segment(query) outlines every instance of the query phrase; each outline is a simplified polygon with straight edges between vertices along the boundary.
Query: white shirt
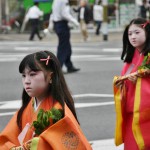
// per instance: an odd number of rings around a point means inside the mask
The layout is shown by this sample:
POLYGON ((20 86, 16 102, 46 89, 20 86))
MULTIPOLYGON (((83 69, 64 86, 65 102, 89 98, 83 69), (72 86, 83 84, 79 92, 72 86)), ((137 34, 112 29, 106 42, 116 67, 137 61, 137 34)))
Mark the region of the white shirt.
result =
POLYGON ((73 22, 75 25, 79 26, 79 25, 78 21, 74 18, 73 17, 70 13, 70 9, 69 2, 68 0, 54 0, 53 3, 52 8, 52 12, 51 19, 56 22, 59 21, 65 20, 73 22))
POLYGON ((94 5, 93 10, 93 15, 94 21, 103 21, 103 7, 100 5, 94 5))
POLYGON ((30 8, 29 9, 27 15, 26 13, 26 18, 29 19, 37 19, 41 16, 43 16, 43 11, 41 11, 38 7, 34 5, 35 6, 33 6, 30 8))
POLYGON ((81 7, 80 12, 80 19, 84 19, 84 15, 85 9, 84 7, 81 7))

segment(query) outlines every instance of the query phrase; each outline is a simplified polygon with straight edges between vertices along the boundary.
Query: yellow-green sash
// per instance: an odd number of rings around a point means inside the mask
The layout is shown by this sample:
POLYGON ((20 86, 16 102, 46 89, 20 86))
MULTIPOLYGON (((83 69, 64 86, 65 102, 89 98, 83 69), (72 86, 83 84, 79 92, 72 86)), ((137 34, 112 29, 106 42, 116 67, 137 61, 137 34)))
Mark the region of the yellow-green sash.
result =
POLYGON ((37 150, 38 147, 39 137, 36 137, 32 139, 31 148, 31 150, 37 150))
POLYGON ((115 108, 116 112, 116 121, 115 136, 115 142, 116 146, 117 146, 123 143, 122 130, 123 118, 122 113, 121 98, 121 90, 119 89, 115 86, 115 82, 117 78, 117 76, 115 76, 113 81, 114 93, 115 108))
POLYGON ((139 148, 139 150, 144 150, 145 146, 143 137, 141 132, 139 123, 140 117, 140 112, 139 114, 140 110, 139 112, 140 107, 141 97, 141 78, 139 78, 137 79, 136 88, 135 94, 134 105, 134 109, 133 118, 132 129, 134 136, 134 137, 139 148))

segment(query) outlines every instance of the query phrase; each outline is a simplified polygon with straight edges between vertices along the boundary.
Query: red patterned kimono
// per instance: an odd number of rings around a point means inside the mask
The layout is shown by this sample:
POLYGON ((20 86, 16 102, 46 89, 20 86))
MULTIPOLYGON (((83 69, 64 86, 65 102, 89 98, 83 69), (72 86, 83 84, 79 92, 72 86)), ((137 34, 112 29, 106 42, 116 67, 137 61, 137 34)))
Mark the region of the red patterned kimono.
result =
POLYGON ((50 98, 46 98, 48 99, 43 100, 36 112, 33 107, 33 99, 31 99, 31 100, 26 108, 23 113, 22 125, 23 129, 22 131, 19 130, 17 125, 16 122, 17 117, 17 113, 15 114, 0 135, 0 150, 9 150, 13 147, 22 145, 30 140, 32 141, 31 144, 31 150, 69 150, 67 149, 74 150, 90 150, 92 149, 90 145, 82 132, 80 127, 77 122, 69 108, 65 104, 65 114, 64 118, 63 118, 56 123, 50 126, 43 132, 38 136, 34 137, 34 129, 30 127, 33 121, 37 119, 37 115, 38 111, 42 108, 45 111, 49 110, 53 107, 57 108, 55 109, 60 109, 61 107, 59 103, 58 102, 52 103, 52 99, 50 98))
MULTIPOLYGON (((122 89, 121 90, 114 86, 114 95, 116 111, 116 124, 115 141, 116 145, 120 145, 120 144, 124 143, 124 150, 150 150, 150 76, 146 76, 148 77, 141 77, 143 78, 138 77, 136 84, 135 84, 128 80, 124 81, 124 85, 122 89)), ((122 75, 128 74, 137 71, 138 67, 142 64, 144 57, 144 56, 139 53, 136 49, 134 55, 132 62, 128 64, 125 64, 122 71, 122 75)))

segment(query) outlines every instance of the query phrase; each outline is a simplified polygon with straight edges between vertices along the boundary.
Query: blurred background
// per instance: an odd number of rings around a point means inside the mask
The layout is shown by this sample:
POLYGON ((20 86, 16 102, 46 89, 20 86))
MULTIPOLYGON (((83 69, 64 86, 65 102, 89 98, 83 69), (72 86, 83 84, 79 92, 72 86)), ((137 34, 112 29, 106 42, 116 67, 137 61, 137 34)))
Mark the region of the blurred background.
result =
MULTIPOLYGON (((41 29, 43 29, 47 27, 49 22, 49 17, 51 13, 53 0, 0 0, 0 33, 11 33, 15 32, 20 33, 20 31, 23 32, 28 32, 29 28, 29 27, 28 23, 25 28, 26 29, 21 30, 23 23, 25 15, 30 7, 34 4, 33 3, 37 1, 40 2, 40 6, 39 4, 40 9, 44 11, 44 15, 41 19, 41 29)), ((131 19, 138 16, 140 7, 142 4, 142 0, 102 0, 103 7, 105 8, 104 11, 104 18, 108 23, 108 28, 111 29, 124 27, 131 19)), ((70 0, 71 9, 79 6, 79 0, 70 0)), ((94 3, 98 0, 88 0, 88 4, 92 11, 94 3)), ((93 28, 92 15, 91 17, 91 22, 88 26, 89 28, 93 28)), ((149 8, 149 0, 147 0, 147 5, 149 8)), ((147 17, 149 20, 149 13, 147 13, 147 17)), ((72 14, 75 16, 76 15, 72 10, 72 14)))

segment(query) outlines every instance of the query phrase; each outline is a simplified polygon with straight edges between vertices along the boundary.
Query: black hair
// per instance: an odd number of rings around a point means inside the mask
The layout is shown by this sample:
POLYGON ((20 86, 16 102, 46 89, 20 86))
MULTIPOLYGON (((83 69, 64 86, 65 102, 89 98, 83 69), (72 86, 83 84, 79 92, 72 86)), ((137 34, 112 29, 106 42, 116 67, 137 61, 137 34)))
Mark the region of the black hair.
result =
POLYGON ((101 5, 102 1, 100 0, 96 3, 99 5, 101 5))
POLYGON ((142 27, 142 24, 145 24, 147 22, 146 19, 142 18, 138 18, 131 20, 131 22, 126 27, 123 34, 123 50, 121 55, 121 59, 125 61, 124 62, 130 63, 132 60, 134 53, 135 49, 136 48, 132 46, 129 41, 128 35, 128 31, 129 27, 133 24, 137 25, 145 30, 146 38, 145 45, 142 51, 142 53, 145 55, 143 56, 147 55, 148 52, 150 52, 150 23, 147 23, 145 27, 142 27))
MULTIPOLYGON (((53 72, 52 75, 52 82, 49 88, 49 95, 51 95, 52 96, 54 100, 58 101, 61 105, 64 111, 64 104, 66 103, 69 108, 72 112, 74 116, 78 122, 79 124, 76 113, 74 105, 74 102, 72 97, 67 86, 59 61, 53 53, 49 51, 41 51, 31 54, 27 55, 21 62, 19 66, 19 72, 22 73, 24 72, 25 68, 28 68, 34 71, 42 70, 48 72, 53 72), (46 61, 40 61, 40 59, 44 59, 48 58, 49 55, 50 57, 50 59, 48 65, 46 65, 46 61)), ((22 106, 19 111, 17 117, 17 124, 20 129, 22 129, 22 115, 24 110, 28 104, 31 98, 26 92, 24 88, 23 90, 22 97, 22 106)))
POLYGON ((39 4, 39 2, 34 2, 34 5, 38 6, 39 4))

